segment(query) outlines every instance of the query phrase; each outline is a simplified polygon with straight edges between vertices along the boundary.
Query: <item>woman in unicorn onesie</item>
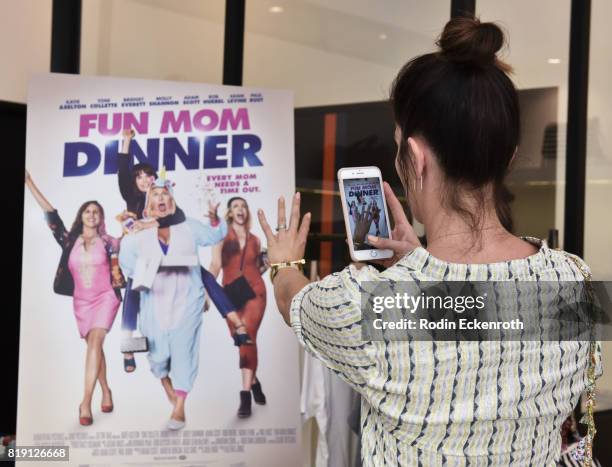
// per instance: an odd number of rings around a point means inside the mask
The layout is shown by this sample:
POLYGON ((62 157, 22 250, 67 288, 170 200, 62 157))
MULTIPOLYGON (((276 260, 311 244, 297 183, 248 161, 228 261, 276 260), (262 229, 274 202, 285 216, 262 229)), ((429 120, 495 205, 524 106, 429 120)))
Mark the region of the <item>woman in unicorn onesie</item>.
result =
POLYGON ((182 429, 185 425, 185 399, 192 388, 198 371, 200 333, 205 296, 199 264, 197 260, 198 247, 209 246, 222 241, 227 232, 226 223, 220 221, 216 212, 216 206, 209 205, 209 226, 191 218, 186 218, 176 206, 173 195, 172 185, 163 172, 148 190, 145 207, 145 217, 165 220, 162 227, 149 228, 123 238, 119 256, 121 266, 130 277, 134 277, 134 287, 140 288, 140 331, 148 339, 149 347, 148 359, 153 374, 160 379, 173 408, 167 427, 172 430, 182 429), (137 278, 142 270, 148 268, 149 283, 137 284, 137 278))

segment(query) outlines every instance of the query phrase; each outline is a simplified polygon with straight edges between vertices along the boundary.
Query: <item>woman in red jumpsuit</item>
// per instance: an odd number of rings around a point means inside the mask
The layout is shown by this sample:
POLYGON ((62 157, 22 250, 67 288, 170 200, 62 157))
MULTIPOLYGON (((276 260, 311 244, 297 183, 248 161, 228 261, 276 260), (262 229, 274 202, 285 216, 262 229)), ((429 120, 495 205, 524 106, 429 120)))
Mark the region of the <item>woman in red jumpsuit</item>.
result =
MULTIPOLYGON (((253 345, 243 345, 239 347, 239 365, 242 375, 242 386, 238 416, 242 418, 251 416, 251 391, 255 403, 262 405, 267 402, 256 374, 258 364, 257 341, 257 333, 263 317, 266 305, 266 288, 261 276, 267 268, 263 260, 260 239, 250 231, 251 217, 247 201, 240 197, 233 197, 228 201, 226 219, 228 226, 228 232, 224 240, 213 248, 213 255, 209 270, 216 278, 221 270, 223 274, 222 283, 230 300, 236 304, 236 310, 247 328, 248 334, 253 341, 253 345)), ((230 333, 235 332, 230 325, 230 333)))

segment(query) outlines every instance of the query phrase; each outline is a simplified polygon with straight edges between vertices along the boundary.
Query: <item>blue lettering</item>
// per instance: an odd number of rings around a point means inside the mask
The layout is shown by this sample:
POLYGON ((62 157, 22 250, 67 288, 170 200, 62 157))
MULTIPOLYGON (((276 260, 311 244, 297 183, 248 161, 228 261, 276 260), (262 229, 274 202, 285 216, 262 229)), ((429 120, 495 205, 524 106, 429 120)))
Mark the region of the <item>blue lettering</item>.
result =
POLYGON ((198 169, 199 161, 200 147, 198 139, 193 137, 189 137, 187 145, 187 153, 177 138, 164 138, 163 155, 164 164, 167 170, 175 170, 177 156, 180 159, 186 169, 191 170, 198 169))
POLYGON ((258 136, 250 134, 244 135, 234 135, 232 141, 232 167, 244 167, 245 159, 249 166, 262 166, 263 164, 256 153, 261 150, 262 145, 261 140, 258 136))
POLYGON ((227 168, 227 148, 219 146, 222 145, 227 144, 227 135, 221 135, 217 136, 209 136, 205 138, 204 149, 204 168, 227 168), (225 158, 221 158, 222 155, 225 158))
MULTIPOLYGON (((222 135, 205 136, 202 150, 202 140, 196 137, 188 137, 185 145, 176 137, 163 138, 163 150, 160 154, 160 138, 151 138, 146 140, 146 152, 137 140, 132 141, 130 147, 130 166, 139 163, 146 163, 152 166, 155 170, 159 170, 161 156, 166 169, 174 172, 177 168, 177 158, 186 170, 198 170, 201 166, 205 169, 216 169, 249 167, 258 167, 263 166, 259 153, 262 148, 261 138, 254 134, 222 135), (199 158, 203 155, 202 166, 199 158)), ((103 174, 108 175, 116 174, 118 170, 118 160, 119 140, 110 140, 105 144, 103 163, 101 150, 95 145, 88 142, 71 142, 65 143, 64 151, 63 172, 63 177, 83 176, 92 174, 103 164, 103 174)))
POLYGON ((118 151, 119 141, 110 141, 105 145, 104 170, 104 174, 116 174, 118 170, 118 151))
POLYGON ((71 143, 65 143, 63 177, 80 176, 87 175, 92 173, 99 167, 101 160, 101 155, 99 150, 94 144, 85 142, 75 142, 71 143), (79 155, 83 153, 86 157, 85 164, 79 165, 79 155))
POLYGON ((153 138, 151 139, 147 139, 147 148, 146 153, 144 152, 136 140, 132 140, 130 146, 130 151, 136 158, 138 163, 146 163, 152 166, 155 170, 159 169, 159 138, 153 138))

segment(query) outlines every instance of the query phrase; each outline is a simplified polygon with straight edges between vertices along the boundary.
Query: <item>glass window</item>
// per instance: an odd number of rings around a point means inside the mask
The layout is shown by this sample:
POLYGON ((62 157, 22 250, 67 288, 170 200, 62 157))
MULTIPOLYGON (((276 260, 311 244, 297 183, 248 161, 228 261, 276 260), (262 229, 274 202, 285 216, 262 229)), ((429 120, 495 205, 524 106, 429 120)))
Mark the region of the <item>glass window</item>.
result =
MULTIPOLYGON (((584 256, 597 280, 612 280, 612 210, 609 203, 612 198, 612 135, 609 130, 612 126, 612 89, 609 84, 612 73, 612 39, 610 35, 608 18, 612 15, 612 4, 605 0, 592 0, 589 71, 588 124, 587 134, 586 187, 584 245, 584 256)), ((597 411, 612 410, 612 372, 606 370, 597 383, 598 389, 597 411)), ((603 360, 608 362, 612 361, 612 342, 602 342, 603 360)))
POLYGON ((244 84, 249 86, 291 89, 295 92, 296 107, 383 100, 387 98, 390 84, 400 67, 412 56, 433 50, 434 41, 450 14, 450 2, 425 2, 398 0, 371 1, 366 0, 250 0, 246 4, 244 84))
POLYGON ((81 62, 81 74, 202 82, 220 84, 222 80, 224 30, 225 0, 180 0, 88 0, 83 3, 81 62))
POLYGON ((570 3, 545 0, 534 2, 523 0, 512 2, 501 0, 476 1, 477 14, 482 21, 493 21, 500 25, 505 31, 509 46, 501 54, 501 58, 514 67, 513 78, 518 89, 521 109, 522 135, 516 162, 508 180, 508 185, 515 198, 512 207, 515 232, 520 235, 529 235, 547 239, 550 229, 558 229, 561 246, 563 229, 565 161, 569 43, 570 3), (539 22, 538 17, 547 19, 539 22))
POLYGON ((249 0, 246 4, 244 86, 290 89, 295 92, 296 162, 296 185, 303 195, 304 209, 313 212, 313 221, 307 257, 319 260, 319 272, 321 276, 345 266, 348 260, 343 217, 336 175, 339 167, 379 165, 385 179, 394 186, 398 195, 403 193, 393 165, 395 146, 393 138, 394 126, 390 107, 387 102, 390 86, 401 66, 414 56, 435 50, 435 40, 450 17, 450 2, 423 2, 400 0, 373 2, 366 0, 249 0))
POLYGON ((612 126, 612 89, 609 84, 612 73, 612 41, 605 15, 612 15, 612 3, 602 0, 595 0, 592 4, 590 47, 587 149, 587 169, 585 215, 585 258, 599 280, 612 280, 612 220, 610 204, 612 197, 612 135, 609 130, 612 126))

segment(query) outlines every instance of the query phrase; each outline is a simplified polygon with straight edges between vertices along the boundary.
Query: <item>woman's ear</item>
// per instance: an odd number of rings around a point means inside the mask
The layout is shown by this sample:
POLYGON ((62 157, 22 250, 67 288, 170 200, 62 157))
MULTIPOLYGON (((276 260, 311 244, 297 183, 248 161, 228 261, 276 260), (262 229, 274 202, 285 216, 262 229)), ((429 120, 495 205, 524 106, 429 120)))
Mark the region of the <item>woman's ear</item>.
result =
POLYGON ((414 163, 415 173, 417 179, 423 176, 423 171, 424 173, 426 163, 425 152, 425 148, 423 143, 417 139, 410 137, 407 140, 411 155, 414 159, 414 163))

